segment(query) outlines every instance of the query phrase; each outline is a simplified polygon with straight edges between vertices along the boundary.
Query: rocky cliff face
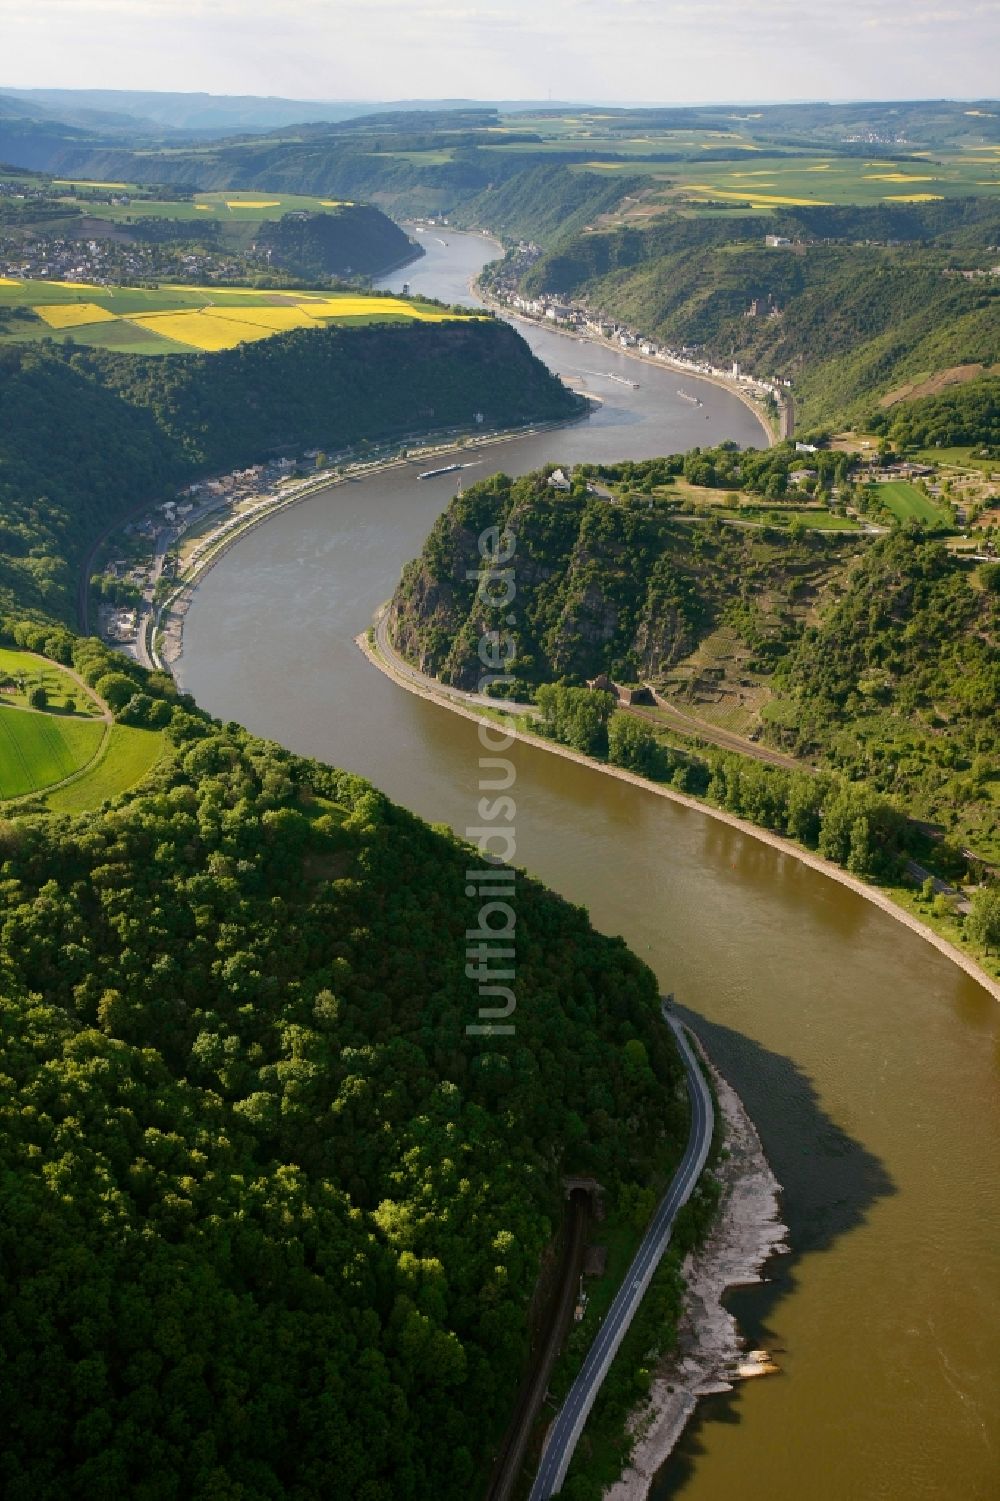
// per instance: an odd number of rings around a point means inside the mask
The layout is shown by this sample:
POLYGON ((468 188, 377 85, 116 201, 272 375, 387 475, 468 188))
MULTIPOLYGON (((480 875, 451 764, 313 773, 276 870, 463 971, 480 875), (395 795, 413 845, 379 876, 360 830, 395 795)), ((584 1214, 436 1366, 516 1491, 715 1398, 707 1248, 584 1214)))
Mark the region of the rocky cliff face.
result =
POLYGON ((489 525, 512 532, 517 546, 509 565, 516 591, 511 610, 517 643, 516 692, 559 679, 578 684, 603 672, 619 683, 658 683, 724 620, 740 628, 741 612, 757 622, 761 597, 786 602, 809 573, 829 567, 824 542, 801 544, 680 516, 670 497, 601 495, 577 478, 568 493, 551 485, 546 471, 516 481, 499 474, 457 497, 436 524, 420 557, 408 565, 391 605, 390 628, 398 651, 423 670, 461 688, 474 689, 482 670, 476 650, 483 631, 496 628, 496 612, 483 607, 468 576, 480 567, 479 538, 489 525))

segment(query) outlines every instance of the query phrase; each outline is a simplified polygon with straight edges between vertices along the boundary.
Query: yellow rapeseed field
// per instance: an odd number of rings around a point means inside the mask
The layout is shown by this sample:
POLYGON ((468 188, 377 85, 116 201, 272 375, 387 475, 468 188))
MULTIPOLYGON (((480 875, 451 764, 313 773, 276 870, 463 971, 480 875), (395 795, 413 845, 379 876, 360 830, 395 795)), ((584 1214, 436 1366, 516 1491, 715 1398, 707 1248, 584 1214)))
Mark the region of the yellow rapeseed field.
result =
POLYGON ((226 205, 229 209, 246 208, 267 208, 280 206, 282 200, 261 200, 237 199, 235 200, 226 200, 226 205))
MULTIPOLYGON (((227 350, 243 342, 264 339, 287 330, 326 326, 342 321, 371 322, 390 319, 436 323, 456 318, 457 314, 418 306, 390 294, 367 296, 320 291, 256 292, 246 287, 162 285, 149 295, 145 307, 117 312, 89 299, 96 296, 111 298, 116 289, 82 282, 39 282, 39 294, 54 299, 32 306, 33 314, 52 330, 69 330, 120 321, 195 351, 227 350)), ((31 295, 31 282, 0 275, 0 303, 18 303, 31 295)))
POLYGON ((744 191, 724 190, 711 185, 699 184, 689 184, 685 186, 691 191, 710 194, 713 198, 743 201, 750 200, 754 208, 778 205, 799 206, 830 206, 829 202, 817 199, 759 193, 754 186, 749 185, 744 191))
POLYGON ((235 322, 196 310, 171 313, 144 314, 130 317, 127 321, 151 331, 204 352, 215 352, 231 348, 242 342, 271 337, 273 330, 235 322))
POLYGON ((414 307, 410 304, 392 297, 359 297, 343 296, 324 301, 299 304, 314 319, 332 319, 365 316, 373 317, 389 315, 405 316, 421 321, 442 321, 456 315, 431 309, 425 310, 414 307))
POLYGON ((401 312, 405 306, 393 297, 355 297, 346 295, 319 301, 304 302, 300 305, 311 317, 320 318, 358 316, 368 314, 401 312))
POLYGON ((41 304, 34 307, 33 311, 51 327, 58 329, 68 328, 116 320, 116 315, 94 303, 82 302, 81 303, 41 304))
POLYGON ((884 195, 884 201, 889 201, 909 203, 918 203, 943 200, 943 195, 928 193, 914 193, 916 194, 892 195, 884 195))
POLYGON ((917 175, 895 172, 866 174, 866 180, 899 183, 924 182, 935 180, 933 175, 917 175))
POLYGON ((314 326, 314 320, 301 308, 295 306, 265 305, 243 306, 232 306, 226 305, 222 314, 226 321, 251 324, 273 332, 284 331, 297 328, 314 326))

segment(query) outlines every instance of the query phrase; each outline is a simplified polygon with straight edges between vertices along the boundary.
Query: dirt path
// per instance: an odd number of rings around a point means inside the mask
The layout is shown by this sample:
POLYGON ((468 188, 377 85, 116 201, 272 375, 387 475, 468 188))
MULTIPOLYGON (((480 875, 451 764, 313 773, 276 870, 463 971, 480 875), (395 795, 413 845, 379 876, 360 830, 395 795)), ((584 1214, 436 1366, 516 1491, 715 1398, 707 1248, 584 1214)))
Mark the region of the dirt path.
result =
POLYGON ((734 751, 749 758, 787 770, 814 773, 812 766, 786 754, 761 745, 698 719, 658 694, 654 694, 660 716, 630 705, 626 710, 654 724, 662 724, 690 737, 695 736, 721 749, 734 751))

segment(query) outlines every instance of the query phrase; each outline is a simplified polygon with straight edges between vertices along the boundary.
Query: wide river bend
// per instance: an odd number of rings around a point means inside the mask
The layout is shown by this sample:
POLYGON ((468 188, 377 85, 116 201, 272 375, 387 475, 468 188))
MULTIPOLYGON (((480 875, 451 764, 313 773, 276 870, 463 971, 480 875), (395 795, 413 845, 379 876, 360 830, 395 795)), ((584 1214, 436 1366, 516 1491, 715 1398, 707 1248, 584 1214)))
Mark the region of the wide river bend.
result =
MULTIPOLYGON (((1000 1490, 1000 1008, 975 982, 905 928, 825 876, 703 815, 528 746, 515 745, 518 861, 570 899, 587 906, 600 929, 622 934, 684 1005, 715 1059, 747 1103, 781 1183, 794 1252, 773 1264, 773 1282, 735 1295, 731 1303, 751 1337, 775 1351, 783 1374, 706 1402, 658 1480, 654 1496, 701 1501, 986 1501, 1000 1490)), ((301 752, 362 773, 402 804, 462 832, 477 821, 477 727, 399 688, 368 665, 353 644, 454 491, 455 475, 422 483, 406 468, 324 491, 247 535, 202 582, 188 615, 179 678, 207 709, 301 752)), ((730 393, 543 329, 521 326, 540 358, 602 397, 605 405, 586 422, 489 449, 465 482, 498 468, 520 474, 544 462, 651 456, 729 437, 745 445, 762 441, 755 417, 730 393), (610 373, 639 381, 637 390, 606 378, 610 373)), ((387 280, 453 301, 470 300, 469 280, 496 249, 482 237, 446 231, 425 233, 427 256, 387 280)))

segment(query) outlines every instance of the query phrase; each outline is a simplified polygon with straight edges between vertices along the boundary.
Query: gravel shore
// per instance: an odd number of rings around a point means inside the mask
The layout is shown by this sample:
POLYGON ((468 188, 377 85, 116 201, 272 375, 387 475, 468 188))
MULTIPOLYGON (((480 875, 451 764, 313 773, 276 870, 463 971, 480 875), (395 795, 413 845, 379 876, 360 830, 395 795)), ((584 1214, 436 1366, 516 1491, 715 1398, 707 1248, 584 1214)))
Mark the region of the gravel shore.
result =
POLYGON ((635 1441, 632 1462, 619 1481, 604 1492, 604 1501, 645 1501, 656 1473, 668 1457, 702 1396, 730 1390, 738 1380, 773 1373, 778 1369, 765 1352, 749 1351, 737 1325, 720 1300, 727 1289, 761 1282, 761 1270, 769 1257, 787 1249, 786 1228, 780 1218, 780 1187, 765 1157, 758 1134, 739 1097, 717 1070, 709 1063, 724 1128, 724 1141, 729 1154, 714 1168, 724 1187, 719 1212, 711 1235, 699 1251, 688 1256, 682 1269, 687 1285, 676 1351, 659 1367, 647 1402, 632 1418, 635 1441))

